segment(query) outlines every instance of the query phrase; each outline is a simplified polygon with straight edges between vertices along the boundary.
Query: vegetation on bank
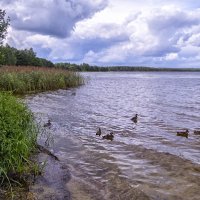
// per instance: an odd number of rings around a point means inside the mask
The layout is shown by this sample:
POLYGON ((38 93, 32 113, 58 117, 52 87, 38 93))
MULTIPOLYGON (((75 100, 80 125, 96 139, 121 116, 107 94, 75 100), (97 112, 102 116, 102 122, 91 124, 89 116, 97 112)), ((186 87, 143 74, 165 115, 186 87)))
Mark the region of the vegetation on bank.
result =
POLYGON ((4 181, 8 181, 15 178, 15 176, 19 176, 23 173, 30 169, 33 164, 29 159, 31 152, 35 149, 36 145, 38 132, 36 124, 34 122, 33 116, 26 106, 18 99, 9 93, 4 92, 0 92, 0 103, 1 101, 0 108, 0 159, 1 157, 0 166, 0 184, 4 183, 4 181))
POLYGON ((0 90, 3 91, 11 91, 15 94, 23 94, 40 92, 44 91, 62 89, 66 89, 70 87, 74 87, 83 84, 83 79, 78 73, 60 69, 40 67, 23 67, 9 66, 5 66, 0 68, 0 90))

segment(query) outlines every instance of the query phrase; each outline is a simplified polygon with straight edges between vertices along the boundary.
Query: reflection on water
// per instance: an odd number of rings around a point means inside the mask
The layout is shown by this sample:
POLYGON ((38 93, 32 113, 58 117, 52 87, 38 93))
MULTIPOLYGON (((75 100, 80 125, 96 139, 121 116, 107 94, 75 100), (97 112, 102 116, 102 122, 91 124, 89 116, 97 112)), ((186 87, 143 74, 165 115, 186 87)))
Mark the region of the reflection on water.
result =
POLYGON ((171 199, 199 199, 200 193, 200 136, 193 134, 194 129, 200 128, 200 73, 175 73, 159 72, 153 73, 149 72, 143 73, 119 73, 84 73, 88 83, 82 87, 65 91, 61 90, 56 92, 40 94, 27 99, 29 105, 33 112, 40 115, 44 121, 51 118, 53 126, 52 131, 55 136, 55 141, 54 150, 63 162, 69 166, 72 174, 72 179, 68 186, 71 190, 73 199, 171 199), (104 140, 96 135, 97 127, 101 127, 103 133, 114 132, 115 136, 113 141, 104 140), (175 132, 186 128, 190 130, 189 138, 177 137, 175 132), (139 116, 137 125, 130 120, 137 112, 139 116), (71 94, 76 90, 76 95, 71 94))

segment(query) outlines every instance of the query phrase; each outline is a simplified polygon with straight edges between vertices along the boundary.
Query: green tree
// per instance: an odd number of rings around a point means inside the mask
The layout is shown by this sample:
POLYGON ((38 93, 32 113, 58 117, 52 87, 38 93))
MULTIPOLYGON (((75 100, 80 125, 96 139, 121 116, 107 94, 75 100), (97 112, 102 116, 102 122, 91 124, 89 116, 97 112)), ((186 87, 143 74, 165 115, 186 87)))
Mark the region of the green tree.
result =
POLYGON ((29 49, 19 50, 16 51, 16 55, 17 61, 16 65, 25 66, 35 66, 36 64, 35 65, 36 59, 36 55, 32 48, 29 49))
POLYGON ((16 49, 11 47, 8 45, 4 46, 0 46, 0 56, 1 54, 0 61, 0 65, 16 65, 17 59, 15 55, 16 49))
POLYGON ((9 25, 10 19, 8 18, 10 17, 6 18, 6 14, 5 10, 0 9, 0 45, 2 45, 3 41, 5 38, 7 33, 7 29, 9 25))

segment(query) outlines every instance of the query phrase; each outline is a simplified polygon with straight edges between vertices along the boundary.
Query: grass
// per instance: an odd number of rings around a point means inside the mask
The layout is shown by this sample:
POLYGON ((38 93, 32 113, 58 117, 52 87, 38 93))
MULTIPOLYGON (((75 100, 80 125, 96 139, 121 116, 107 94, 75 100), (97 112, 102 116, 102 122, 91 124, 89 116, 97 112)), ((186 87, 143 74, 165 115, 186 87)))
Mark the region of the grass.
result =
POLYGON ((9 93, 4 92, 0 92, 0 152, 0 175, 1 185, 7 179, 10 183, 9 179, 13 176, 19 175, 25 172, 29 169, 29 165, 33 165, 29 159, 31 152, 35 149, 36 145, 38 132, 37 127, 34 121, 32 113, 28 109, 26 105, 25 105, 18 99, 9 93))
POLYGON ((83 84, 83 79, 78 73, 65 70, 52 68, 36 67, 23 67, 9 66, 5 66, 0 68, 0 90, 5 91, 11 91, 15 94, 22 94, 33 93, 52 90, 62 89, 66 89, 71 87, 75 87, 80 85, 83 84))

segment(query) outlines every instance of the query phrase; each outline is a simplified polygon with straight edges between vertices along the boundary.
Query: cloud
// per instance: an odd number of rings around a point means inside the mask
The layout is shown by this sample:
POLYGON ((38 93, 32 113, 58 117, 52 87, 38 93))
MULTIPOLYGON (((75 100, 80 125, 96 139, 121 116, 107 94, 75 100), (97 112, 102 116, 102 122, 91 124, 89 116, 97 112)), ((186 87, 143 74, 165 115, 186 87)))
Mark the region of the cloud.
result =
MULTIPOLYGON (((199 54, 195 46, 199 46, 199 40, 200 36, 199 31, 200 25, 200 12, 198 9, 194 11, 180 11, 180 9, 163 7, 155 12, 155 9, 148 13, 138 13, 124 22, 124 24, 120 26, 124 33, 128 34, 128 39, 111 45, 105 50, 96 52, 92 50, 85 54, 84 60, 93 63, 97 62, 104 65, 115 64, 115 63, 127 65, 127 64, 138 65, 136 64, 161 66, 174 63, 178 66, 180 64, 184 65, 189 57, 195 54, 199 54), (190 51, 186 51, 189 47, 190 45, 190 51)), ((116 32, 115 27, 112 31, 116 32)))
POLYGON ((141 12, 133 15, 120 24, 115 23, 109 24, 104 23, 100 24, 94 24, 90 23, 90 20, 78 23, 73 35, 67 42, 70 53, 63 54, 65 58, 75 62, 85 62, 102 65, 113 65, 117 64, 122 65, 132 65, 163 66, 174 63, 179 64, 178 62, 182 63, 186 63, 188 53, 188 58, 192 54, 185 50, 190 46, 190 51, 197 53, 197 48, 193 48, 198 45, 199 31, 197 27, 199 27, 199 10, 182 12, 178 9, 167 9, 165 7, 157 11, 153 10, 149 13, 141 12))
POLYGON ((165 59, 168 60, 176 60, 178 58, 178 54, 176 53, 171 53, 167 54, 165 59))
MULTIPOLYGON (((49 35, 62 38, 69 36, 75 25, 79 21, 91 17, 95 13, 105 8, 107 4, 107 0, 75 0, 77 1, 69 0, 44 0, 40 1, 30 0, 29 1, 25 0, 15 0, 7 2, 7 9, 8 13, 11 18, 11 23, 12 27, 18 30, 21 30, 38 33, 45 35, 49 35)), ((6 3, 4 0, 3 2, 5 5, 6 3)))

